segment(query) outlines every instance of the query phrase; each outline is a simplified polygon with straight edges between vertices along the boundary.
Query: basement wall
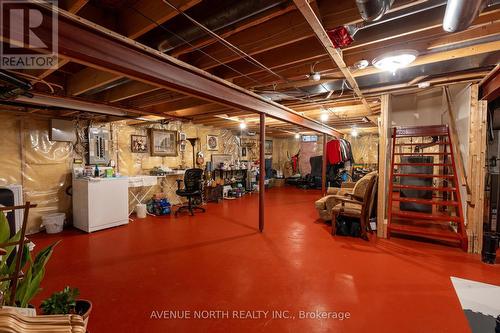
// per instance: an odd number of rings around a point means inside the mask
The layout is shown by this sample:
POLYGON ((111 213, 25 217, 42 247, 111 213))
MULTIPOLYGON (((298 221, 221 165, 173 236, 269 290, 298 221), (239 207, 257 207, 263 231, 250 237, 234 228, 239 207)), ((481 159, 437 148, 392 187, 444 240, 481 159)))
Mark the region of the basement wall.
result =
MULTIPOLYGON (((0 186, 11 184, 19 184, 23 186, 25 201, 30 201, 37 204, 36 208, 30 210, 27 233, 35 233, 40 231, 41 216, 52 212, 65 212, 71 219, 71 198, 65 191, 71 186, 73 159, 87 154, 78 143, 54 142, 49 140, 49 128, 50 120, 33 116, 19 116, 7 113, 0 113, 0 130, 1 136, 0 155, 2 159, 0 166, 0 186)), ((188 123, 172 122, 167 125, 128 126, 123 122, 93 124, 97 126, 104 126, 112 130, 112 139, 111 158, 118 162, 117 167, 121 175, 130 176, 149 174, 149 170, 156 166, 163 165, 173 168, 182 166, 192 167, 192 149, 190 144, 186 144, 186 151, 175 157, 153 157, 146 153, 132 153, 130 149, 130 134, 147 134, 147 127, 151 127, 176 130, 186 133, 188 137, 197 137, 201 139, 195 150, 201 150, 205 155, 205 161, 210 161, 212 153, 220 153, 231 154, 235 160, 239 152, 238 138, 230 131, 188 123), (206 140, 208 134, 219 136, 219 151, 207 151, 206 140)), ((258 156, 258 143, 251 151, 252 156, 258 156)), ((175 177, 170 177, 173 184, 169 184, 171 189, 175 187, 175 177)), ((173 197, 173 193, 169 193, 169 198, 173 197)), ((88 126, 85 122, 81 127, 88 126)))

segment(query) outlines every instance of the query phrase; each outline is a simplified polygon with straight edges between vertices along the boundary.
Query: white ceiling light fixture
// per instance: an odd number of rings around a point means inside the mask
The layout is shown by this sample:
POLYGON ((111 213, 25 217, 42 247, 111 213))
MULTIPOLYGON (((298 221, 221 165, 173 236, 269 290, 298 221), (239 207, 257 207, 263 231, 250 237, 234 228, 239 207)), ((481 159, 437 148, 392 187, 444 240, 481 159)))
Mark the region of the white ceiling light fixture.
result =
POLYGON ((358 70, 363 69, 369 66, 369 61, 365 59, 363 59, 354 63, 352 67, 353 70, 358 70))
POLYGON ((309 79, 313 81, 317 81, 321 80, 321 73, 319 72, 312 72, 311 74, 310 72, 309 79))
POLYGON ((239 126, 241 130, 242 129, 243 130, 247 128, 247 124, 244 122, 240 122, 239 126))
POLYGON ((376 58, 372 61, 373 66, 380 70, 389 71, 395 73, 397 70, 405 67, 412 63, 417 58, 418 52, 414 50, 401 50, 387 53, 380 56, 376 58))
POLYGON ((295 139, 300 139, 300 133, 297 133, 294 135, 295 139))
POLYGON ((430 82, 428 81, 424 81, 426 82, 422 82, 418 83, 418 88, 426 88, 430 86, 430 82))
POLYGON ((352 128, 351 132, 351 136, 353 137, 357 137, 358 135, 359 134, 357 129, 356 128, 352 128))
POLYGON ((320 119, 322 122, 326 122, 329 118, 328 112, 326 111, 322 111, 322 113, 320 115, 320 119))

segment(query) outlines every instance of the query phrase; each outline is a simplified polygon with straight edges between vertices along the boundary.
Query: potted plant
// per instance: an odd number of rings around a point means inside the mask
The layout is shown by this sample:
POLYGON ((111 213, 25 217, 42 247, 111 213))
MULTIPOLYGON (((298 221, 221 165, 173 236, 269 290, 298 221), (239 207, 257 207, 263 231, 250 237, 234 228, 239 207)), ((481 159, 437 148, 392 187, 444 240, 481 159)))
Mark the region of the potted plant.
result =
POLYGON ((92 304, 89 300, 76 299, 79 295, 79 290, 76 288, 71 288, 67 286, 61 291, 55 292, 48 298, 42 302, 40 307, 43 314, 47 315, 64 314, 76 314, 83 317, 86 329, 90 313, 92 309, 92 304))
MULTIPOLYGON (((15 306, 24 308, 32 307, 29 302, 41 291, 40 285, 45 273, 45 267, 53 252, 54 247, 59 243, 57 242, 40 251, 33 259, 32 251, 33 248, 32 243, 24 243, 24 247, 22 254, 20 269, 24 274, 22 278, 18 280, 17 290, 14 302, 15 306)), ((15 274, 15 267, 19 252, 15 250, 16 246, 12 245, 5 247, 0 259, 0 277, 7 277, 15 274)), ((11 237, 9 225, 4 213, 0 211, 0 243, 10 243, 19 241, 20 237, 20 231, 11 237)), ((3 304, 10 304, 12 296, 11 293, 11 281, 4 281, 0 283, 0 294, 3 299, 3 304)))

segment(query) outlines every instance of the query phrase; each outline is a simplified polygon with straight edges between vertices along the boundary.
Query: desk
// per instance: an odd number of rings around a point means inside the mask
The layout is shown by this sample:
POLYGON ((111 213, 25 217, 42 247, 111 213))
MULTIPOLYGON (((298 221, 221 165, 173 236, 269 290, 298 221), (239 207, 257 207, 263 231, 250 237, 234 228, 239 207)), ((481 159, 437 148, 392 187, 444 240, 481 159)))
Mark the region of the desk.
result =
POLYGON ((176 170, 160 176, 148 175, 142 175, 130 177, 128 185, 130 194, 132 198, 131 203, 132 208, 129 212, 129 216, 133 211, 135 205, 144 203, 144 201, 151 193, 154 187, 158 185, 161 187, 161 191, 167 195, 167 198, 172 205, 178 204, 182 203, 180 198, 175 193, 177 186, 176 179, 182 178, 186 170, 176 170), (143 188, 137 194, 132 191, 131 188, 143 188))

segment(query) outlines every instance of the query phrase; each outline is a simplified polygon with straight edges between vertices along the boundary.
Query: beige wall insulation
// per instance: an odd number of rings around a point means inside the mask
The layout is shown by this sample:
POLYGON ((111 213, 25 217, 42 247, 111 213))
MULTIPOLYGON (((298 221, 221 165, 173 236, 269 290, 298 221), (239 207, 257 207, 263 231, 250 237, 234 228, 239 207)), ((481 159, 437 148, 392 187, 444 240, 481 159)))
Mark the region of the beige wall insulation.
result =
POLYGON ((356 164, 378 164, 378 134, 368 134, 355 137, 348 135, 344 138, 351 143, 352 152, 356 164))
POLYGON ((2 136, 2 143, 0 147, 0 153, 4 158, 4 162, 0 164, 0 185, 19 184, 23 186, 24 200, 36 203, 37 207, 31 210, 29 216, 28 233, 38 232, 42 215, 59 211, 70 213, 71 203, 70 197, 64 192, 71 183, 71 166, 73 155, 73 149, 71 143, 53 142, 49 140, 49 121, 26 117, 19 117, 1 114, 0 119, 0 124, 2 136))
MULTIPOLYGON (((72 143, 49 141, 49 127, 50 121, 47 119, 12 115, 3 112, 0 116, 0 132, 2 136, 0 151, 3 160, 0 164, 0 186, 11 184, 18 184, 23 185, 24 199, 37 204, 37 208, 30 210, 28 228, 28 233, 34 233, 40 231, 41 215, 56 212, 65 212, 69 218, 71 214, 71 197, 64 192, 71 184, 71 177, 73 158, 84 156, 85 152, 79 141, 72 143)), ((205 161, 210 161, 212 153, 227 153, 232 155, 234 160, 238 158, 239 150, 239 139, 229 131, 188 123, 176 122, 165 125, 151 124, 147 123, 130 127, 123 122, 117 122, 109 124, 93 124, 93 126, 103 126, 111 130, 112 136, 111 158, 118 162, 119 171, 122 175, 129 176, 148 174, 153 167, 162 165, 173 168, 177 168, 184 164, 188 167, 192 167, 192 147, 188 142, 185 153, 179 152, 178 157, 153 157, 146 153, 132 153, 130 147, 130 134, 146 134, 150 127, 175 130, 186 133, 188 137, 196 137, 200 139, 194 151, 202 151, 205 155, 205 161), (206 141, 209 134, 219 136, 219 149, 215 151, 208 151, 206 141)), ((168 180, 165 188, 169 190, 168 196, 174 204, 176 197, 172 192, 175 188, 175 176, 168 180)), ((79 130, 77 134, 83 137, 83 131, 79 130)), ((142 189, 132 189, 137 192, 142 189)))

